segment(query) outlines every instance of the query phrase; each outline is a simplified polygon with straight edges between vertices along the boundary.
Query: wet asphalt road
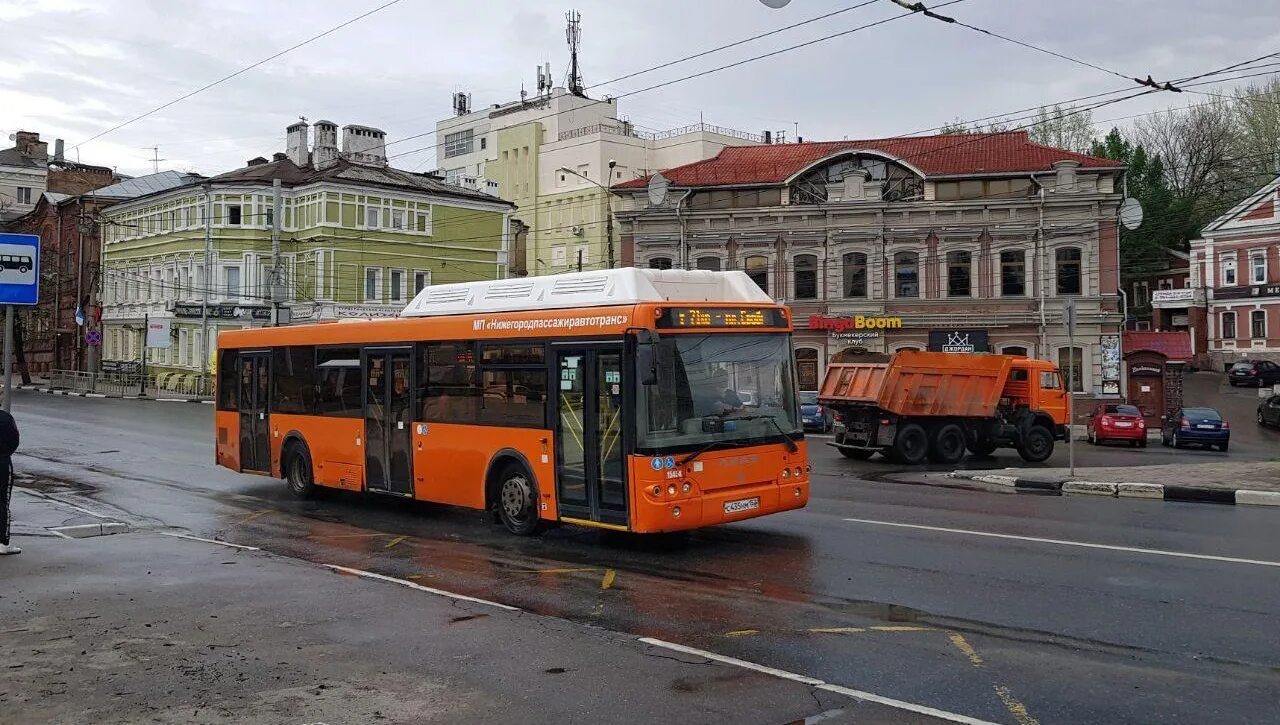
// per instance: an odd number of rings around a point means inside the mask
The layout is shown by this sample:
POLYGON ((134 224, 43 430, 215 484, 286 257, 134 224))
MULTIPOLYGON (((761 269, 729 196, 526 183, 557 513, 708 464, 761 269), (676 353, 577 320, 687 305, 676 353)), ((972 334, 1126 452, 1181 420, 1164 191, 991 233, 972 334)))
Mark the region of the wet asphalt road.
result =
MULTIPOLYGON (((811 505, 804 510, 677 537, 637 538, 563 526, 534 539, 511 538, 476 512, 338 494, 316 502, 295 502, 277 480, 235 474, 212 466, 211 408, 205 405, 63 398, 19 393, 13 408, 24 433, 19 467, 81 483, 83 496, 139 525, 170 525, 299 558, 370 570, 623 632, 683 643, 874 693, 997 722, 1280 722, 1280 565, 1280 528, 1275 510, 1196 504, 989 494, 875 481, 893 469, 884 464, 847 462, 825 446, 813 445, 815 474, 811 505), (1115 550, 967 534, 977 532, 1109 545, 1115 550), (1135 547, 1211 558, 1138 552, 1135 547)), ((1223 454, 1155 448, 1088 450, 1089 461, 1169 462, 1223 454)), ((1230 457, 1268 457, 1266 436, 1247 444, 1238 432, 1230 457)), ((1006 453, 990 465, 1021 465, 1006 453)))

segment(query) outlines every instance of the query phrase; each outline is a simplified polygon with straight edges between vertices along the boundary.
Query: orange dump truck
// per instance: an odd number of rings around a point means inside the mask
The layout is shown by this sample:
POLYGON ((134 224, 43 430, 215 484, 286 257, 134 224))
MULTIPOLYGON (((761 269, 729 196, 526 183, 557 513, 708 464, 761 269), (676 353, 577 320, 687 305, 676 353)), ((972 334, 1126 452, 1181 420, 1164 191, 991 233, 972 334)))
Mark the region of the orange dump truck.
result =
POLYGON ((940 463, 956 463, 968 451, 976 455, 988 455, 999 447, 1015 448, 1025 461, 1040 462, 1051 456, 1056 440, 1065 440, 1068 405, 1061 373, 1052 363, 1018 356, 906 351, 895 353, 887 363, 830 363, 818 399, 836 412, 837 424, 833 445, 847 458, 866 459, 876 452, 898 462, 916 464, 928 460, 940 463))

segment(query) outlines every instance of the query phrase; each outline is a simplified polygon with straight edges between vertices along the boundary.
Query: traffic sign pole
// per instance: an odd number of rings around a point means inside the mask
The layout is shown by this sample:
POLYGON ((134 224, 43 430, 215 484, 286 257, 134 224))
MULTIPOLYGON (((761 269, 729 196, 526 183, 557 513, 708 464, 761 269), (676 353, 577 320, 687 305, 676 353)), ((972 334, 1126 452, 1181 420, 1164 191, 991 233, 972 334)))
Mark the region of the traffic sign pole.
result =
POLYGON ((4 356, 4 387, 3 410, 10 411, 12 401, 12 370, 15 353, 14 345, 15 305, 33 306, 39 303, 40 239, 35 235, 0 233, 0 304, 5 305, 4 356))
POLYGON ((11 410, 13 373, 14 339, 14 310, 13 305, 5 305, 6 311, 4 333, 4 389, 3 410, 7 412, 11 410))

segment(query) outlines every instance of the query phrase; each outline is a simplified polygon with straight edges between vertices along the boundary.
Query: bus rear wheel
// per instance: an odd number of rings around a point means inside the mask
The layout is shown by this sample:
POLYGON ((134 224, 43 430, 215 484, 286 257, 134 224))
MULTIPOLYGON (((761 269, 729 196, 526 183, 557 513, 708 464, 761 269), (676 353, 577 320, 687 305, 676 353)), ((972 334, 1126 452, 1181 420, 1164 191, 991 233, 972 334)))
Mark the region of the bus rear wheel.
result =
POLYGON ((540 527, 537 508, 537 489, 532 477, 522 466, 511 465, 504 469, 498 480, 495 503, 498 515, 503 524, 511 533, 521 536, 528 536, 537 532, 540 527))
POLYGON ((313 470, 309 451, 306 445, 295 441, 286 451, 285 462, 285 479, 290 490, 297 498, 308 499, 315 497, 318 490, 314 482, 313 470))

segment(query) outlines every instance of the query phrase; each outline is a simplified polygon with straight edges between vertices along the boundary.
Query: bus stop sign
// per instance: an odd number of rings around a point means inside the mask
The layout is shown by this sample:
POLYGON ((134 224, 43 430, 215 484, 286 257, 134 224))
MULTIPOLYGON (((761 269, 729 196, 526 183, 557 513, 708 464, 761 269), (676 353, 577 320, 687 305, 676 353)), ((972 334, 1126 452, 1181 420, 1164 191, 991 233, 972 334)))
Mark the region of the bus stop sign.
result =
POLYGON ((0 234, 0 305, 36 305, 38 301, 39 259, 39 237, 34 235, 14 234, 0 234))

